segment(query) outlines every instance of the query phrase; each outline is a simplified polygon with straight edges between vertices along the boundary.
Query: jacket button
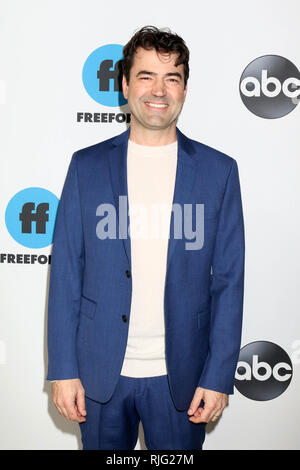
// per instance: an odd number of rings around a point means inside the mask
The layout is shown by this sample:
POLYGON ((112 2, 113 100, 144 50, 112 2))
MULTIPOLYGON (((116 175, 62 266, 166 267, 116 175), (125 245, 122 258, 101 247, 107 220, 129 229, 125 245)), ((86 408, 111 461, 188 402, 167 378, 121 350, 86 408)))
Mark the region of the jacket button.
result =
POLYGON ((129 270, 126 270, 126 275, 129 279, 131 276, 131 274, 129 270))
POLYGON ((126 315, 122 315, 122 318, 123 322, 127 322, 127 316, 126 315))

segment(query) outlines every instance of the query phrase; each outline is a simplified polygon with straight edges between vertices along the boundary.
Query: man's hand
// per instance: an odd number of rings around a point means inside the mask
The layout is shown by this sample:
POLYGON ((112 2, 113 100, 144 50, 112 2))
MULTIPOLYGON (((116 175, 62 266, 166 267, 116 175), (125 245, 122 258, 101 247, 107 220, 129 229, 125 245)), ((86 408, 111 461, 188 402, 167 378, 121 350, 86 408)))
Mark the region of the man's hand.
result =
POLYGON ((224 409, 228 404, 228 395, 223 393, 198 387, 197 387, 189 408, 188 413, 190 421, 196 423, 204 422, 208 423, 210 421, 215 422, 221 415, 224 409), (204 402, 204 407, 199 407, 202 399, 204 402))
POLYGON ((52 399, 54 403, 60 414, 69 420, 73 420, 79 423, 86 421, 85 396, 84 389, 79 378, 74 379, 64 380, 58 380, 52 384, 52 399))

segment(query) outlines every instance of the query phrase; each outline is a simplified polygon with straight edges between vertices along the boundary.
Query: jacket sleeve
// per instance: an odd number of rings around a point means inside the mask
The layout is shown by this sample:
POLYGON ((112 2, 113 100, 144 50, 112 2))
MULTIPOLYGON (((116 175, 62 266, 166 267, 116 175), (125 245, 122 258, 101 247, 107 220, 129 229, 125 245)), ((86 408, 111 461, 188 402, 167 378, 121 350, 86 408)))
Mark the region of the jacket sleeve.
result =
POLYGON ((79 318, 83 266, 84 262, 82 222, 77 171, 77 155, 75 151, 70 162, 57 212, 53 241, 48 302, 48 372, 46 380, 56 380, 79 378, 76 352, 76 336, 79 318))
POLYGON ((209 339, 209 352, 197 386, 227 394, 233 394, 234 384, 234 378, 240 350, 243 309, 245 243, 243 213, 237 162, 234 158, 227 180, 220 211, 212 265, 211 300, 211 327, 209 339))

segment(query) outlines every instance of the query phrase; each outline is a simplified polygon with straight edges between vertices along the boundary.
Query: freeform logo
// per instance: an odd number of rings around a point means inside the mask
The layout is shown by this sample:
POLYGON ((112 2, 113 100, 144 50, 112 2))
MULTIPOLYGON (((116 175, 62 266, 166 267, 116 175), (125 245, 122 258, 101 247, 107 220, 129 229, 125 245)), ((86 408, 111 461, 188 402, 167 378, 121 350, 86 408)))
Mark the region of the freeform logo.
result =
POLYGON ((121 61, 123 53, 123 46, 118 44, 109 44, 100 47, 95 50, 89 55, 84 64, 82 75, 83 84, 89 96, 97 102, 103 105, 112 107, 123 106, 128 102, 124 97, 122 90, 122 78, 121 61))
POLYGON ((31 248, 41 248, 50 245, 52 242, 55 220, 59 201, 57 197, 51 192, 45 189, 37 187, 31 187, 18 192, 9 202, 6 209, 5 219, 7 230, 15 241, 24 246, 31 248))
POLYGON ((235 386, 241 394, 253 400, 262 401, 272 400, 282 394, 287 388, 291 381, 293 370, 291 359, 281 347, 274 343, 266 341, 257 341, 244 346, 241 350, 235 376, 235 386))
POLYGON ((243 102, 249 111, 258 116, 264 118, 271 119, 283 117, 292 111, 298 105, 300 98, 300 73, 296 66, 286 58, 276 55, 266 55, 254 59, 244 70, 240 79, 240 95, 243 102))

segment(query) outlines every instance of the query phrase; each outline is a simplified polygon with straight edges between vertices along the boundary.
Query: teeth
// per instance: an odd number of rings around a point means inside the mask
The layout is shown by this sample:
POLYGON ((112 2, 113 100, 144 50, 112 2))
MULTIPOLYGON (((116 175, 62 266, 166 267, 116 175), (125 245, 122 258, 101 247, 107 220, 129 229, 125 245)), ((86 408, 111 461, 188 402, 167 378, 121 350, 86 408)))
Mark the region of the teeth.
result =
POLYGON ((165 104, 159 104, 148 102, 145 103, 153 107, 162 108, 167 107, 167 105, 165 104))

